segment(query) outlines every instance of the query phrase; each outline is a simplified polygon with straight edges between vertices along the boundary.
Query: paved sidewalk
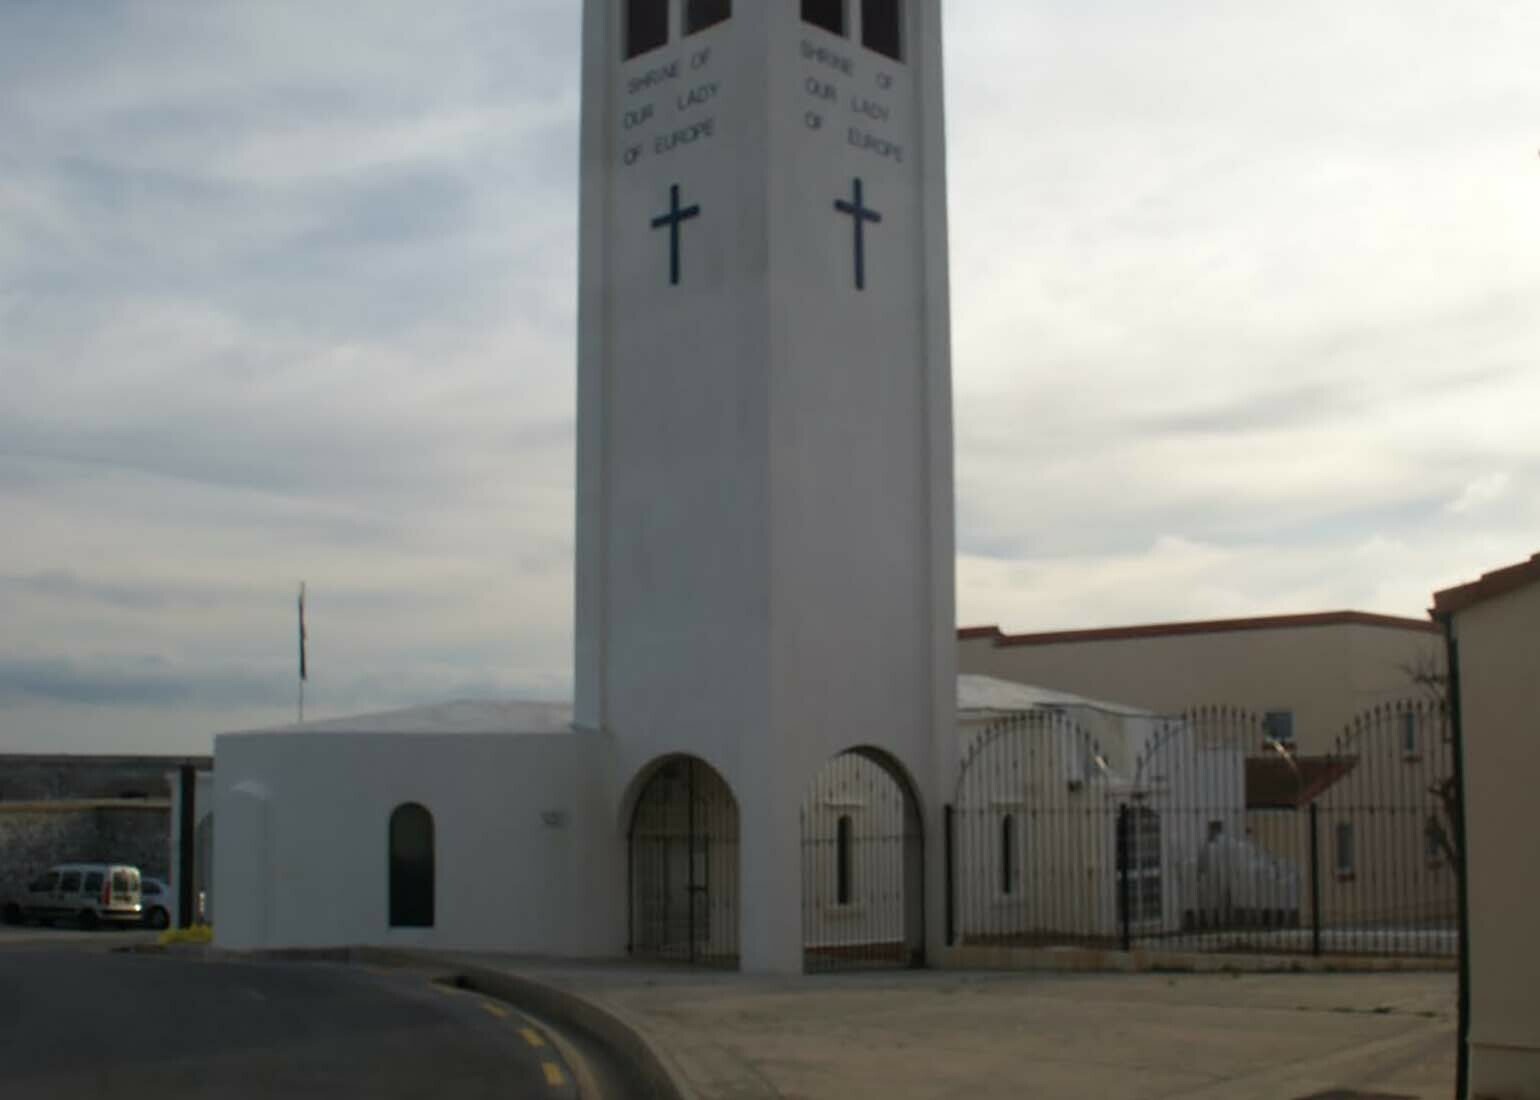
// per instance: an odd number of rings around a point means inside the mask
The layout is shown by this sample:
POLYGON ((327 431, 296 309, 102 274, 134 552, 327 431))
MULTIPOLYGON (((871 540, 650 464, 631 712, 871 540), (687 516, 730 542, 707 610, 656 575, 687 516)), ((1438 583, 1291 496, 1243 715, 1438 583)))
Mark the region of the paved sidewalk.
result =
POLYGON ((1292 1100, 1339 1088, 1427 1100, 1447 1100, 1453 1092, 1456 982, 1452 974, 1114 975, 909 972, 792 978, 762 978, 674 969, 552 963, 466 953, 451 958, 532 979, 578 995, 610 1012, 645 1038, 684 1085, 713 1100, 768 1097, 845 1099, 855 1097, 1081 1100, 1092 1097, 1203 1100, 1292 1100))

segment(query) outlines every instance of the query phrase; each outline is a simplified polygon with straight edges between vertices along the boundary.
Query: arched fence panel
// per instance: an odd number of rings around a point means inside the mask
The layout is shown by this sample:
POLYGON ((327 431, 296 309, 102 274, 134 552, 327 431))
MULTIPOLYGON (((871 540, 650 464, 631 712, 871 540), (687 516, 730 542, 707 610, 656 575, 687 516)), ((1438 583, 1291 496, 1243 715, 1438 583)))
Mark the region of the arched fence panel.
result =
POLYGON ((951 811, 952 936, 965 945, 1030 946, 1053 944, 1111 945, 1117 943, 1116 841, 1117 807, 1109 782, 1111 764, 1091 734, 1060 712, 1042 710, 1004 716, 968 738, 951 811))
POLYGON ((1327 752, 1301 753, 1282 717, 1225 706, 1195 707, 1178 716, 1046 708, 1005 715, 964 733, 963 758, 948 816, 948 940, 955 945, 1021 947, 1068 945, 1215 952, 1452 956, 1456 951, 1458 854, 1452 746, 1442 703, 1411 700, 1373 707, 1355 718, 1327 752))
POLYGON ((1445 708, 1439 700, 1403 701, 1376 707, 1357 716, 1337 740, 1332 755, 1343 764, 1343 777, 1317 798, 1316 811, 1321 860, 1318 898, 1323 953, 1390 955, 1456 955, 1458 926, 1458 881, 1462 858, 1456 847, 1458 811, 1452 733, 1445 708))
MULTIPOLYGON (((1130 927, 1129 942, 1178 950, 1271 951, 1301 923, 1303 862, 1308 853, 1292 829, 1283 829, 1272 846, 1262 843, 1250 806, 1258 761, 1270 777, 1269 764, 1287 765, 1287 744, 1271 740, 1267 718, 1245 709, 1225 706, 1200 706, 1161 722, 1159 731, 1142 748, 1127 794, 1127 802, 1159 817, 1162 835, 1160 854, 1164 886, 1158 922, 1130 927)), ((1283 781, 1289 809, 1294 809, 1301 792, 1290 769, 1283 781)))
POLYGON ((880 753, 848 751, 826 762, 806 792, 801 808, 801 873, 804 968, 807 972, 913 966, 924 962, 923 835, 917 800, 901 768, 880 753))

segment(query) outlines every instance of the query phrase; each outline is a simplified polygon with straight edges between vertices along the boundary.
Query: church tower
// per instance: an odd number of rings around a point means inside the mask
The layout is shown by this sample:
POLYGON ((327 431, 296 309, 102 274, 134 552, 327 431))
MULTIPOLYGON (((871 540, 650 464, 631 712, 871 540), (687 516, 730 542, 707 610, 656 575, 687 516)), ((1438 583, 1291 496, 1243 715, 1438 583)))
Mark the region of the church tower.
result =
POLYGON ((799 805, 822 764, 853 747, 893 763, 914 791, 924 832, 924 941, 935 952, 943 931, 942 816, 956 764, 953 480, 940 0, 584 0, 578 431, 576 723, 614 738, 619 801, 658 759, 681 753, 706 762, 727 781, 740 811, 741 964, 752 971, 801 969, 799 805))

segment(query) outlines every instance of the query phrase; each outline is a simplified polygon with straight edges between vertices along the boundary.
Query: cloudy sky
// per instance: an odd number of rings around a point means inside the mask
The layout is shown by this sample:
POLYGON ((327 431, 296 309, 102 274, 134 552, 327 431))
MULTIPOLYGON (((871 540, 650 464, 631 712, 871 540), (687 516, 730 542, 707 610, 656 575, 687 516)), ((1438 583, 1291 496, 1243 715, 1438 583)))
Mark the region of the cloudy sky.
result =
MULTIPOLYGON (((207 751, 213 731, 288 721, 295 706, 295 586, 310 582, 311 672, 306 713, 321 716, 462 696, 564 698, 570 690, 578 36, 577 0, 0 1, 0 751, 207 751)), ((1286 5, 1225 0, 950 0, 946 3, 957 413, 959 620, 1032 630, 1343 607, 1420 616, 1432 591, 1540 551, 1540 10, 1533 0, 1304 0, 1286 5)))

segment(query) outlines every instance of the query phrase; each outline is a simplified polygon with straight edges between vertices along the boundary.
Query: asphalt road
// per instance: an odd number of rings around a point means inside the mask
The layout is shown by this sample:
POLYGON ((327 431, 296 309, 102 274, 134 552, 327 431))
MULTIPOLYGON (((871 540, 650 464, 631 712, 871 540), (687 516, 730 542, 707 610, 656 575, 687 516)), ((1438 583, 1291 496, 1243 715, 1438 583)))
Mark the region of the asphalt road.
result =
POLYGON ((573 1074, 545 1029, 506 1006, 480 996, 436 987, 420 974, 316 963, 206 961, 195 957, 132 955, 37 945, 0 952, 0 1096, 41 1100, 114 1097, 184 1100, 191 1098, 432 1098, 436 1100, 565 1100, 576 1095, 573 1074))

